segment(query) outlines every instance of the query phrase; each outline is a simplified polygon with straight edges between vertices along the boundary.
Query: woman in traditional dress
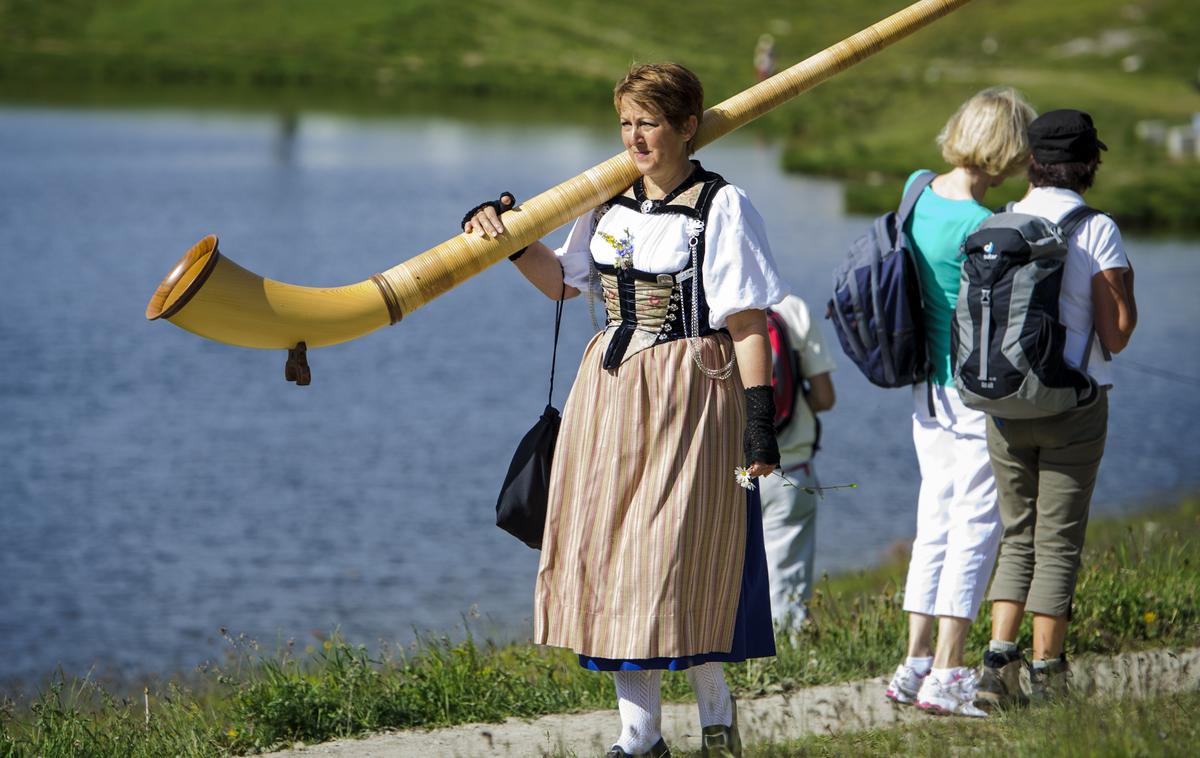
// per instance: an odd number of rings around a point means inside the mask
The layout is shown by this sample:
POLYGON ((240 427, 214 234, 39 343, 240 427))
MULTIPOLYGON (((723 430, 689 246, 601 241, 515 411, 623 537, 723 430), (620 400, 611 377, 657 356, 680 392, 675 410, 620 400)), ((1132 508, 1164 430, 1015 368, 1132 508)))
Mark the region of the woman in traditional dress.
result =
MULTIPOLYGON (((589 343, 565 408, 552 470, 551 493, 536 588, 534 642, 575 650, 583 667, 614 672, 622 730, 608 756, 670 755, 660 732, 662 670, 686 670, 699 704, 705 756, 740 755, 734 705, 724 679, 722 663, 775 655, 758 492, 752 479, 769 474, 778 462, 765 309, 787 294, 770 254, 763 222, 742 191, 688 158, 703 111, 703 88, 693 72, 675 63, 635 66, 613 90, 624 144, 642 175, 625 191, 578 219, 560 250, 535 243, 512 257, 521 273, 550 298, 600 297, 607 317, 605 327, 589 343)), ((464 230, 491 236, 504 234, 497 203, 469 212, 464 230)))

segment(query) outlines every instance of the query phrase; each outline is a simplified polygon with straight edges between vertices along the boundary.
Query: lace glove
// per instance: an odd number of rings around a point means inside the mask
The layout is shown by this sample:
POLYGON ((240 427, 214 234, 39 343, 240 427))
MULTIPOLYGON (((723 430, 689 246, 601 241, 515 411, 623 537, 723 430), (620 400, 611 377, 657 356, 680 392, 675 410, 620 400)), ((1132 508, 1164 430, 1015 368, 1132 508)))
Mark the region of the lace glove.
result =
POLYGON ((746 408, 744 436, 743 440, 745 457, 747 467, 757 462, 773 465, 779 465, 780 455, 774 427, 774 418, 775 412, 773 388, 767 384, 745 389, 746 408))
MULTIPOLYGON (((493 208, 498 216, 506 210, 512 209, 516 203, 515 196, 511 193, 506 191, 501 193, 497 200, 489 201, 484 202, 472 208, 465 213, 460 224, 461 228, 465 231, 466 224, 481 210, 489 206, 493 208)), ((519 250, 508 256, 510 261, 516 261, 528 250, 528 246, 519 250)))

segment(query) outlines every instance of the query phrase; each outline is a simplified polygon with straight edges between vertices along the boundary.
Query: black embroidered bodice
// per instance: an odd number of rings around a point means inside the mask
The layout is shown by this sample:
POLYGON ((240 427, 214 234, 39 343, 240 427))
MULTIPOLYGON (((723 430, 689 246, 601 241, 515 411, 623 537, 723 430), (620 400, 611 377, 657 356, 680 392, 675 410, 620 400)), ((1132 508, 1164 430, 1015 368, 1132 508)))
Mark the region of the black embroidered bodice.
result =
POLYGON ((619 254, 615 265, 593 262, 603 293, 607 319, 606 326, 609 342, 604 355, 603 368, 614 369, 634 354, 657 344, 692 336, 702 336, 715 333, 709 325, 709 309, 704 293, 702 273, 705 249, 705 225, 714 194, 727 183, 719 175, 705 170, 694 161, 694 172, 675 190, 660 200, 646 199, 641 177, 625 192, 615 197, 597 212, 597 220, 613 205, 621 205, 643 214, 679 214, 689 218, 689 247, 693 249, 687 265, 679 271, 671 273, 649 273, 624 264, 619 254))

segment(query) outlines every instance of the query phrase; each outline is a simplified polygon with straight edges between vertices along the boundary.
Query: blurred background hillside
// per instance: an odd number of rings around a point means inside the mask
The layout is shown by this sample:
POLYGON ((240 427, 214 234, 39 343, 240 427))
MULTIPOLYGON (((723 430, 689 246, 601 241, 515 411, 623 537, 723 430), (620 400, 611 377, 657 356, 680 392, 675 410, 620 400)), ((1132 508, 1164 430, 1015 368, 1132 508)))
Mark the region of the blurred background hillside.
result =
MULTIPOLYGON (((695 68, 706 85, 709 103, 716 103, 755 82, 754 49, 762 34, 773 36, 777 71, 904 7, 902 0, 784 1, 744 3, 697 0, 678 6, 614 0, 509 0, 505 3, 428 0, 68 0, 0 0, 0 101, 18 104, 179 104, 293 111, 317 109, 348 112, 427 112, 493 120, 602 123, 610 117, 610 87, 631 62, 673 59, 695 68)), ((844 178, 848 210, 868 213, 893 203, 897 183, 914 167, 941 165, 932 137, 959 101, 986 85, 1011 84, 1022 90, 1040 111, 1068 105, 1092 112, 1111 151, 1090 202, 1144 233, 1200 231, 1200 118, 1200 28, 1193 0, 978 0, 782 108, 754 127, 787 140, 783 159, 788 170, 844 178)), ((998 203, 1019 195, 1024 185, 1014 179, 993 199, 998 203)))

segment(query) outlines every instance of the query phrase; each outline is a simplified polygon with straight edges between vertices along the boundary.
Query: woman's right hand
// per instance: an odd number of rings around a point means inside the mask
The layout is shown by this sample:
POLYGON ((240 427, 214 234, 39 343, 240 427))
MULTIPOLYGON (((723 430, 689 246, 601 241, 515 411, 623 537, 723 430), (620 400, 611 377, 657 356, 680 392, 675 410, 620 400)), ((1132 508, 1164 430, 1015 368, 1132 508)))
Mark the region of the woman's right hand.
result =
MULTIPOLYGON (((565 283, 563 268, 555 252, 540 242, 535 241, 528 246, 516 251, 508 259, 515 263, 519 271, 538 289, 552 300, 569 299, 581 294, 578 289, 565 283)), ((486 238, 497 238, 507 231, 500 217, 502 213, 517 206, 513 193, 503 192, 498 199, 482 203, 468 211, 462 219, 462 228, 465 234, 476 234, 486 238)))
POLYGON ((462 227, 464 232, 470 234, 477 233, 481 236, 496 237, 505 233, 505 228, 500 217, 501 213, 514 207, 516 198, 509 192, 503 192, 498 200, 488 201, 477 206, 469 211, 463 216, 462 227))

